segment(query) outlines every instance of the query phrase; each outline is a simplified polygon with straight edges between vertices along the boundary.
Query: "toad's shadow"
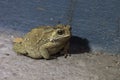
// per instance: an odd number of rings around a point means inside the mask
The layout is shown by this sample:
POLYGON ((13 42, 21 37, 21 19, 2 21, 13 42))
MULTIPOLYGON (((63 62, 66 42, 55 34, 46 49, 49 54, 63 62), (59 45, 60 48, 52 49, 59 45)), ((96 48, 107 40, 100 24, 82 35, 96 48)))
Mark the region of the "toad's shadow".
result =
MULTIPOLYGON (((78 54, 87 53, 85 52, 89 53, 91 50, 90 45, 89 47, 89 42, 86 38, 82 38, 77 36, 72 36, 70 40, 70 52, 68 53, 73 54, 78 54)), ((63 54, 55 54, 54 56, 56 57, 63 56, 63 54)))
POLYGON ((82 38, 77 36, 72 36, 70 40, 70 53, 73 54, 78 54, 87 52, 87 53, 91 51, 89 44, 89 42, 86 38, 82 38))

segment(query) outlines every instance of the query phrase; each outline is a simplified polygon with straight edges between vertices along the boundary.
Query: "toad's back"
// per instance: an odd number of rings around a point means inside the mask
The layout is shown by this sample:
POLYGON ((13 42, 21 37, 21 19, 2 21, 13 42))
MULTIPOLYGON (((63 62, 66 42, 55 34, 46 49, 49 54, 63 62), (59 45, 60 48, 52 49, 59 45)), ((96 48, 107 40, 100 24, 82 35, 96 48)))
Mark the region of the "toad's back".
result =
POLYGON ((29 32, 23 37, 23 41, 22 44, 28 49, 30 47, 34 48, 35 47, 41 46, 42 45, 48 42, 53 30, 53 27, 48 27, 50 26, 46 27, 42 26, 44 27, 40 27, 33 29, 29 32), (37 46, 37 45, 38 45, 39 46, 37 46))

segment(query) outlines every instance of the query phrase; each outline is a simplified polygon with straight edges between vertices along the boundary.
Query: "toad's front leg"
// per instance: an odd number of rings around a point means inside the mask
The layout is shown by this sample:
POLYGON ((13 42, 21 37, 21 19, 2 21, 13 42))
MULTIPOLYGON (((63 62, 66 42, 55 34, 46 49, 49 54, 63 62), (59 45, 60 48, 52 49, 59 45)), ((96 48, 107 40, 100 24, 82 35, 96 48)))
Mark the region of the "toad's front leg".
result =
POLYGON ((53 48, 51 47, 55 46, 55 44, 51 42, 49 42, 45 44, 40 47, 40 53, 42 57, 46 59, 50 59, 51 57, 50 56, 50 52, 49 54, 48 49, 53 48))
POLYGON ((64 54, 64 57, 67 58, 67 56, 71 56, 70 51, 70 42, 67 42, 63 49, 64 50, 60 53, 64 54))

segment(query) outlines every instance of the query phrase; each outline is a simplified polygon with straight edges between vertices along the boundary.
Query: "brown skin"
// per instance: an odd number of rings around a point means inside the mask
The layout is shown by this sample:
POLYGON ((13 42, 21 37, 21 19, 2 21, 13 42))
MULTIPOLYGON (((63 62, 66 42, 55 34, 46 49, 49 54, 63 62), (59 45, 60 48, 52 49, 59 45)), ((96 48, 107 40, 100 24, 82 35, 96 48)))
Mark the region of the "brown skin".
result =
POLYGON ((29 32, 22 38, 16 38, 14 41, 14 45, 13 47, 14 51, 20 54, 26 55, 32 58, 41 58, 50 59, 50 55, 55 54, 58 52, 60 52, 61 49, 63 49, 63 51, 67 51, 68 47, 69 49, 68 43, 69 45, 69 40, 71 36, 71 32, 70 27, 69 25, 64 25, 60 24, 53 27, 49 26, 44 26, 33 29, 29 32))

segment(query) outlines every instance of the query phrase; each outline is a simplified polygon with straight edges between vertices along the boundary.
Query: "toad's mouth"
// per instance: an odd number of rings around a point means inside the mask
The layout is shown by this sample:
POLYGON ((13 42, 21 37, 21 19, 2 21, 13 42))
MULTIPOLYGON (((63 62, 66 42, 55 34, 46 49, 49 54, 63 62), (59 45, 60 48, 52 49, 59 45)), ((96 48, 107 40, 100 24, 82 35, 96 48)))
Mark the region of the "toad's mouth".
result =
POLYGON ((51 43, 52 42, 58 41, 63 39, 66 40, 70 38, 70 35, 66 35, 66 36, 59 37, 50 39, 51 43))

